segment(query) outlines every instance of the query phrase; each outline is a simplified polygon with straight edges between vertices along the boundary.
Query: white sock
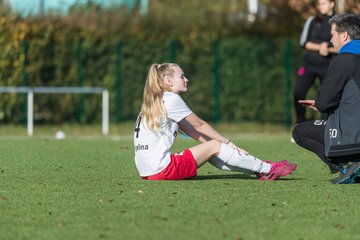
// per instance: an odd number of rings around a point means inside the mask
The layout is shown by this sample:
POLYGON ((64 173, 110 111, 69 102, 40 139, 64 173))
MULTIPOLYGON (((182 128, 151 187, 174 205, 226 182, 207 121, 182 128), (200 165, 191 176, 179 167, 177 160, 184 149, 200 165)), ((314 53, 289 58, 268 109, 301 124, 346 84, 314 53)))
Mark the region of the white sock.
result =
POLYGON ((242 172, 248 174, 253 174, 253 172, 249 170, 235 166, 232 166, 224 162, 224 161, 217 157, 212 157, 208 162, 214 166, 215 167, 219 169, 227 171, 231 171, 242 172))
POLYGON ((222 143, 220 149, 220 151, 218 155, 218 158, 228 165, 248 170, 255 172, 261 173, 268 172, 270 171, 271 165, 268 163, 264 162, 257 158, 251 155, 243 154, 240 153, 236 150, 226 144, 222 143))

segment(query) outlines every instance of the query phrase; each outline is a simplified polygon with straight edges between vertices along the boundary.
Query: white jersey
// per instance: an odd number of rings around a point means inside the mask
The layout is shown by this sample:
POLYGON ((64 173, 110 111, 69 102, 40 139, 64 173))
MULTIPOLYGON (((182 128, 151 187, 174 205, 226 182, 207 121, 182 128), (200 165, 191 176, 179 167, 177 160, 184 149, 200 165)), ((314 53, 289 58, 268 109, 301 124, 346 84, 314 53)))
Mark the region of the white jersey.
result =
POLYGON ((139 116, 136 122, 134 137, 135 163, 140 175, 144 177, 153 175, 158 173, 165 169, 170 162, 171 147, 173 144, 179 127, 178 124, 181 120, 190 115, 192 112, 180 96, 180 95, 170 92, 164 92, 163 99, 167 114, 167 120, 160 124, 161 130, 156 132, 149 130, 143 122, 139 114, 139 116))

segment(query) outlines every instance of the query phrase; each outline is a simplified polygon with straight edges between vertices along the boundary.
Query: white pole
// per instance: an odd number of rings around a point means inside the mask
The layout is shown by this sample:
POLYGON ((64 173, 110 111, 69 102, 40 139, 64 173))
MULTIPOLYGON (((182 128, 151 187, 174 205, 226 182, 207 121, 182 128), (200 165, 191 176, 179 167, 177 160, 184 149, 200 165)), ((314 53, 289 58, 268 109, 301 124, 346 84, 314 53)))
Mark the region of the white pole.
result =
POLYGON ((247 19, 249 23, 251 23, 255 22, 256 18, 257 13, 258 15, 259 5, 259 1, 257 0, 247 0, 248 10, 247 19))
POLYGON ((107 136, 109 133, 109 94, 108 90, 103 90, 102 95, 102 129, 103 135, 107 136))
POLYGON ((28 97, 27 116, 27 130, 28 136, 32 136, 33 134, 33 100, 34 98, 33 91, 34 90, 30 89, 28 91, 28 97))
POLYGON ((259 1, 257 0, 249 0, 247 1, 248 7, 248 13, 252 15, 256 15, 258 12, 259 5, 259 1))
POLYGON ((38 5, 39 9, 39 13, 41 16, 44 15, 44 0, 39 0, 38 5))
POLYGON ((344 13, 345 11, 345 0, 339 0, 338 3, 338 9, 339 13, 344 13))

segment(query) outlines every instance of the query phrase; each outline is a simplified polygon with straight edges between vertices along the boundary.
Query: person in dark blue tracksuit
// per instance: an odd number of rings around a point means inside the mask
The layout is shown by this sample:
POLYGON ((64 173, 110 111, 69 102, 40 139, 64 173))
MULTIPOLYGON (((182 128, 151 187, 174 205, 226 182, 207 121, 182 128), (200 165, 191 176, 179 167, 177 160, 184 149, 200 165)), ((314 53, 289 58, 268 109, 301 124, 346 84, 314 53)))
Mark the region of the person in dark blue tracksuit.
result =
POLYGON ((308 18, 304 26, 300 41, 300 45, 305 49, 304 53, 302 66, 298 69, 298 77, 293 91, 294 105, 296 116, 296 122, 298 123, 306 120, 305 116, 306 110, 298 101, 305 98, 308 91, 318 77, 321 84, 331 61, 337 50, 331 46, 330 40, 331 38, 329 20, 334 15, 335 1, 333 0, 317 0, 317 6, 318 13, 316 16, 312 16, 308 18))
POLYGON ((343 183, 352 183, 360 181, 360 114, 359 110, 360 104, 360 16, 352 14, 339 14, 330 19, 332 39, 331 40, 339 54, 335 56, 319 89, 314 100, 299 100, 299 103, 306 107, 319 111, 327 116, 326 120, 306 121, 298 123, 293 130, 293 138, 297 144, 315 153, 328 165, 331 172, 335 173, 340 171, 340 176, 332 181, 334 184, 343 183))

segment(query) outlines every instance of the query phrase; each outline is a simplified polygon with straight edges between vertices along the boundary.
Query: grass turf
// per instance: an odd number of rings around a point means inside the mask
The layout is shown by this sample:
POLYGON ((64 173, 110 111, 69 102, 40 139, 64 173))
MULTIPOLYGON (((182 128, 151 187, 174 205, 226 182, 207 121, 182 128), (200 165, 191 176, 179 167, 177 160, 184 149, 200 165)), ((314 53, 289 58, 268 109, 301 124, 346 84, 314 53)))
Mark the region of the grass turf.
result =
MULTIPOLYGON (((328 180, 334 177, 316 156, 289 142, 289 134, 244 134, 231 136, 233 141, 259 158, 275 160, 286 158, 299 164, 297 171, 281 180, 272 182, 256 181, 254 177, 238 173, 220 171, 208 164, 199 169, 197 178, 183 181, 143 181, 139 179, 133 160, 132 139, 112 140, 104 138, 91 140, 69 139, 58 141, 44 138, 26 139, 1 139, 0 170, 0 229, 1 239, 236 239, 250 240, 273 239, 357 239, 360 233, 357 217, 359 201, 359 185, 331 185, 328 180)), ((173 151, 178 151, 193 145, 194 141, 179 137, 173 151)))

